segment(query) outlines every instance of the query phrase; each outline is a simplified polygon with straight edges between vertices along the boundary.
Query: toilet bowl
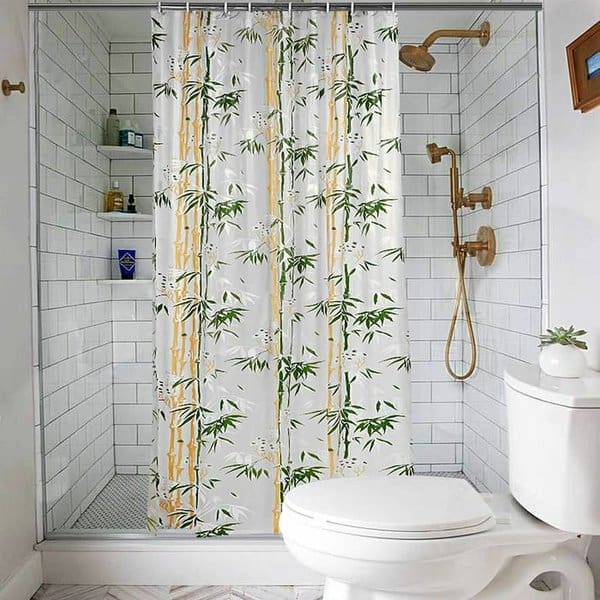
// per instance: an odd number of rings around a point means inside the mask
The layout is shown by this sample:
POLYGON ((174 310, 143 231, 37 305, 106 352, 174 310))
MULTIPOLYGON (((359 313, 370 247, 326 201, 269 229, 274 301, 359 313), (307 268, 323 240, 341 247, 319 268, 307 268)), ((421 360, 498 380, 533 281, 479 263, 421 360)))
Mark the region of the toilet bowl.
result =
POLYGON ((325 600, 594 600, 594 586, 591 571, 585 559, 587 538, 578 534, 597 534, 600 521, 600 478, 597 467, 598 453, 577 456, 600 432, 600 378, 576 389, 566 389, 529 371, 513 374, 507 391, 511 479, 520 496, 480 494, 466 480, 429 477, 362 477, 315 482, 300 486, 286 494, 281 519, 281 531, 290 552, 302 563, 325 577, 325 600), (555 471, 552 482, 531 473, 551 473, 549 461, 556 461, 561 452, 578 467, 577 478, 555 471), (550 591, 538 591, 529 584, 547 571, 560 574, 559 583, 550 591), (539 435, 552 442, 552 448, 526 450, 522 437, 539 435), (519 420, 517 441, 511 434, 511 420, 519 420), (585 498, 585 505, 575 512, 577 498, 585 498), (545 516, 543 521, 534 516, 537 511, 545 516), (551 389, 552 395, 544 394, 544 387, 551 389), (519 388, 522 381, 527 381, 526 389, 519 388), (585 396, 583 408, 577 398, 585 396), (528 490, 532 482, 537 489, 528 490))
POLYGON ((592 600, 593 596, 580 589, 590 578, 588 564, 564 544, 577 537, 545 524, 526 512, 508 495, 480 495, 465 480, 416 476, 400 479, 378 478, 342 479, 299 487, 286 497, 280 528, 290 551, 302 564, 326 576, 325 600, 455 600, 480 599, 526 600, 528 594, 542 594, 528 586, 533 578, 546 571, 567 571, 578 585, 577 595, 570 596, 568 600, 592 600), (525 570, 511 597, 505 586, 495 595, 478 595, 519 555, 537 556, 536 568, 525 570))

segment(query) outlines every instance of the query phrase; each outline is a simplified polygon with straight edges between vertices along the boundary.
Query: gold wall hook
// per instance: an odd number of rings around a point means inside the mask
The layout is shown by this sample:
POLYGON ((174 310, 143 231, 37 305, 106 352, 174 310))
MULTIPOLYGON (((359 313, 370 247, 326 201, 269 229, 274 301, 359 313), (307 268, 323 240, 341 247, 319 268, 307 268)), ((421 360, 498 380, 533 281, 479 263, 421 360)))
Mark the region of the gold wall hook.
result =
POLYGON ((1 83, 2 93, 6 96, 10 96, 12 92, 19 92, 23 95, 25 92, 25 83, 22 81, 16 84, 11 84, 8 79, 4 79, 1 83))

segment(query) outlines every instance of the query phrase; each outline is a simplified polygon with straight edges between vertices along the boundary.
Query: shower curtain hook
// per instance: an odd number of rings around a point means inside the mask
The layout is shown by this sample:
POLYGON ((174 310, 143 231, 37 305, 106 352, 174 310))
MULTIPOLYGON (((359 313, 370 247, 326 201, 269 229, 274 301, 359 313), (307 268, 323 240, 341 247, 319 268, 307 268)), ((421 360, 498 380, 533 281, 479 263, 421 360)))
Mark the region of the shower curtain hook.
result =
POLYGON ((288 5, 288 11, 289 17, 291 20, 292 16, 292 2, 289 2, 288 5))
POLYGON ((162 6, 162 2, 160 1, 158 1, 157 9, 159 13, 159 14, 163 14, 162 6))
POLYGON ((354 2, 353 0, 350 4, 350 16, 354 16, 354 2))
POLYGON ((225 15, 228 15, 228 4, 227 0, 225 0, 224 3, 223 7, 223 11, 225 15))
POLYGON ((251 0, 249 0, 248 3, 248 12, 252 12, 252 5, 251 0))
POLYGON ((395 13, 395 5, 396 5, 395 1, 393 1, 391 7, 392 14, 393 13, 395 13))
POLYGON ((185 6, 186 13, 189 13, 190 9, 190 2, 188 2, 190 1, 186 2, 186 8, 185 6))
POLYGON ((326 12, 329 13, 330 11, 330 3, 328 0, 326 3, 326 12))

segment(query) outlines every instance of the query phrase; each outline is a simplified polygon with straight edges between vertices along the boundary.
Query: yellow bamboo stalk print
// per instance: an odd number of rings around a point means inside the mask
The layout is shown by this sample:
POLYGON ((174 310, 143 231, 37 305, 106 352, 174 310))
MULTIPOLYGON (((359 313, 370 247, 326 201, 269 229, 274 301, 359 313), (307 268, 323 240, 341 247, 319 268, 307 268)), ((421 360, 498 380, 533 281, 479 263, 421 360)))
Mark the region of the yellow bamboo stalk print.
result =
MULTIPOLYGON (((188 285, 186 279, 182 285, 176 285, 173 337, 171 346, 172 358, 172 375, 177 379, 183 377, 187 342, 186 324, 182 321, 183 308, 176 305, 188 295, 188 285)), ((180 385, 170 404, 170 416, 169 465, 168 476, 170 481, 178 481, 181 475, 183 454, 183 443, 181 429, 178 424, 179 416, 174 410, 185 402, 185 391, 180 385)), ((186 267, 188 240, 187 216, 185 212, 184 201, 180 198, 189 184, 187 175, 179 178, 176 188, 177 199, 176 220, 176 234, 174 242, 176 272, 180 273, 186 267)), ((183 97, 179 99, 180 105, 180 122, 179 126, 178 165, 185 161, 187 154, 189 130, 188 108, 183 97)), ((181 508, 182 504, 181 492, 178 490, 174 493, 169 494, 169 512, 168 523, 170 527, 176 525, 176 516, 170 516, 173 512, 181 508)), ((183 42, 184 48, 188 48, 190 43, 191 20, 190 13, 186 12, 183 17, 183 42)), ((189 79, 189 68, 186 63, 182 76, 184 82, 189 79)))
MULTIPOLYGON (((280 175, 281 165, 277 162, 278 154, 276 150, 276 142, 279 134, 278 119, 279 103, 277 91, 278 85, 278 49, 273 35, 276 27, 281 18, 281 13, 270 13, 268 19, 268 30, 266 48, 266 61, 267 65, 266 82, 266 95, 267 105, 271 113, 266 126, 268 186, 267 190, 269 214, 274 220, 279 219, 280 175)), ((272 514, 272 525, 274 533, 279 533, 279 518, 281 510, 280 488, 281 480, 281 463, 280 430, 281 418, 278 394, 278 384, 279 372, 276 368, 274 372, 275 382, 274 417, 277 434, 275 458, 273 490, 274 496, 272 514)), ((278 260, 280 240, 279 227, 271 227, 272 249, 270 261, 271 273, 271 293, 272 321, 277 327, 281 327, 281 302, 279 284, 279 267, 278 260)), ((275 336, 274 351, 275 357, 279 357, 281 350, 279 339, 279 335, 275 336)))

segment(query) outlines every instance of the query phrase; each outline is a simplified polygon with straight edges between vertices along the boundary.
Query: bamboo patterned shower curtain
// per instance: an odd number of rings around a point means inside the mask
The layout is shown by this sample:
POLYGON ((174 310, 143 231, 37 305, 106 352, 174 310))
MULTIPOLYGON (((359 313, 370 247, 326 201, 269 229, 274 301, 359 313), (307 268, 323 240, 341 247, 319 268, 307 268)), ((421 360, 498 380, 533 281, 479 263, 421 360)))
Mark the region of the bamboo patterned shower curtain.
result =
POLYGON ((149 522, 152 527, 191 528, 198 536, 225 535, 234 532, 276 532, 284 493, 298 484, 322 478, 384 473, 394 476, 410 473, 408 358, 400 172, 399 78, 396 17, 393 13, 285 12, 172 12, 153 15, 155 122, 156 328, 156 455, 151 468, 153 477, 149 522))

